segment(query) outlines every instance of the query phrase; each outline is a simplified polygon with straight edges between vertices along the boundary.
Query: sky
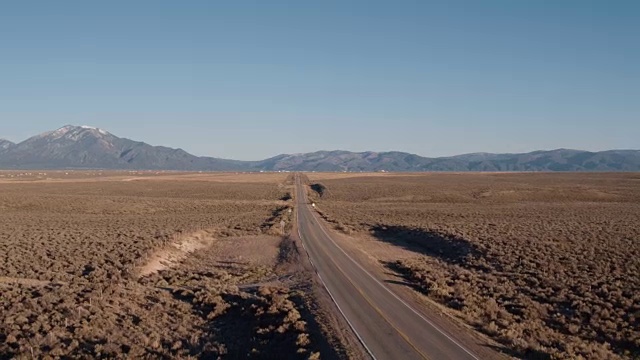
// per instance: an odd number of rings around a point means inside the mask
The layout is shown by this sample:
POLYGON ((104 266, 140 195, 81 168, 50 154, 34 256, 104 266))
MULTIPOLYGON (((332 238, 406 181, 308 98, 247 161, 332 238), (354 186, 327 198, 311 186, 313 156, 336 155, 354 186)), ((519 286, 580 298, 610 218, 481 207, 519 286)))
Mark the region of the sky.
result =
POLYGON ((524 152, 541 149, 568 148, 591 150, 640 148, 640 1, 541 0, 342 1, 217 1, 201 0, 179 1, 23 1, 0 3, 0 136, 16 142, 67 124, 98 126, 116 135, 154 144, 182 148, 197 155, 257 161, 277 154, 339 149, 357 151, 405 151, 425 156, 442 156, 473 152, 524 152))

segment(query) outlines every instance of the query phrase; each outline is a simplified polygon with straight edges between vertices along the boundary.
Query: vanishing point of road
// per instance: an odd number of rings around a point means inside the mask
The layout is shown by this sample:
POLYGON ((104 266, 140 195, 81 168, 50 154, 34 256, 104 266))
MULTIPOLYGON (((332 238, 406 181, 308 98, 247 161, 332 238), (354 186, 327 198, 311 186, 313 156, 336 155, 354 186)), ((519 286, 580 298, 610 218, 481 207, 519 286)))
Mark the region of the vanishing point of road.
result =
POLYGON ((296 176, 297 200, 297 214, 299 235, 304 246, 315 269, 338 308, 371 357, 378 360, 389 359, 480 359, 451 336, 438 328, 422 314, 394 293, 371 273, 367 271, 336 244, 307 203, 307 195, 299 176, 296 176))

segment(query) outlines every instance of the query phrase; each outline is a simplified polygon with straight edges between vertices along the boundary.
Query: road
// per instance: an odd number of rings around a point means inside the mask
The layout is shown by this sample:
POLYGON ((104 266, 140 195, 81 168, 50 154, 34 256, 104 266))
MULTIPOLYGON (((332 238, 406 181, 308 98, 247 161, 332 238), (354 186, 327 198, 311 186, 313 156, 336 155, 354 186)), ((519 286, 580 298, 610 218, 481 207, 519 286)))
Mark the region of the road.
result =
POLYGON ((446 334, 430 321, 421 313, 404 301, 345 252, 332 238, 319 220, 318 216, 308 203, 305 187, 301 183, 300 176, 296 177, 298 231, 302 242, 316 271, 342 314, 371 357, 378 360, 389 359, 479 359, 451 336, 446 334))

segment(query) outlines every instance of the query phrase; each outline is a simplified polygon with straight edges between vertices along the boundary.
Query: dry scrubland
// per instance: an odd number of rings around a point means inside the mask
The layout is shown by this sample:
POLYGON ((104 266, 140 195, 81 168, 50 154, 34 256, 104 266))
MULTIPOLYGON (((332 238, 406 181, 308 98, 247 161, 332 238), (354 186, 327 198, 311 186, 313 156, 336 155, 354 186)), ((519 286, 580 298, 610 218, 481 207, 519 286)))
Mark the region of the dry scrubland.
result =
POLYGON ((496 340, 511 354, 518 357, 542 359, 552 358, 589 359, 640 358, 640 174, 532 174, 450 174, 355 176, 316 174, 310 175, 321 213, 339 230, 351 235, 397 245, 413 252, 414 256, 385 262, 385 266, 401 275, 407 284, 444 306, 454 316, 496 340))
POLYGON ((280 220, 291 221, 288 210, 291 205, 292 179, 282 175, 231 174, 123 173, 74 172, 38 173, 5 172, 0 174, 0 262, 0 358, 85 358, 108 357, 154 358, 315 358, 322 352, 324 358, 337 356, 336 344, 328 344, 314 315, 314 303, 306 291, 307 281, 297 267, 295 244, 280 237, 280 220))

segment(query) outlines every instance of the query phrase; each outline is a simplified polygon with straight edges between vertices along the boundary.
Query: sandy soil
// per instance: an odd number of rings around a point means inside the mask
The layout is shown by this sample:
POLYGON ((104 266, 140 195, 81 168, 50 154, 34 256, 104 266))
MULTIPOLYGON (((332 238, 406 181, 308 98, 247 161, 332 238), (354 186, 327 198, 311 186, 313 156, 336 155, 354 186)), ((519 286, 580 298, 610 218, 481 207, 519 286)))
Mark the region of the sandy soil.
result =
POLYGON ((174 267, 192 253, 208 246, 215 240, 208 231, 203 230, 186 235, 180 235, 177 239, 157 250, 148 256, 148 260, 140 268, 138 272, 138 276, 143 277, 170 268, 174 267))

